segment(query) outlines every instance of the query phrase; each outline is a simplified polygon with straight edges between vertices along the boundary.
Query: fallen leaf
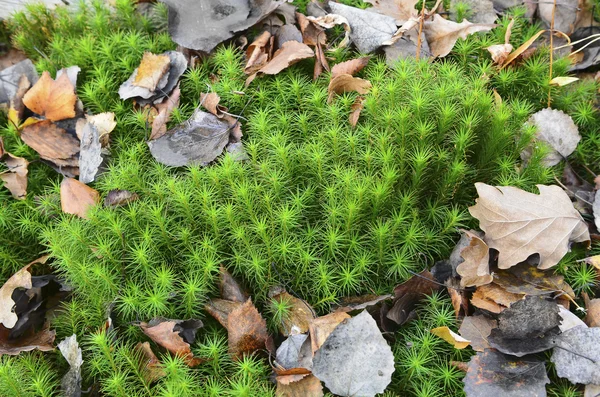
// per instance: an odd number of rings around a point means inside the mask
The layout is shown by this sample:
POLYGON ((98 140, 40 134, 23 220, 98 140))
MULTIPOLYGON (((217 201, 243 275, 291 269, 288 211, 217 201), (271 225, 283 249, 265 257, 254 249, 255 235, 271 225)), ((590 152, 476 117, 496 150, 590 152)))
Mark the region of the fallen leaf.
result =
POLYGON ((295 297, 285 291, 272 296, 273 301, 280 303, 284 302, 288 308, 286 314, 278 326, 282 335, 286 336, 298 334, 303 334, 309 331, 309 325, 312 319, 316 317, 314 310, 306 301, 295 297))
POLYGON ((55 350, 53 345, 56 332, 49 329, 48 325, 46 325, 38 332, 34 332, 33 329, 29 329, 25 334, 17 338, 12 338, 10 330, 0 324, 0 355, 6 354, 11 355, 17 355, 23 352, 31 351, 33 350, 48 351, 55 350))
POLYGON ((202 359, 193 356, 190 345, 194 342, 197 330, 203 326, 202 321, 193 319, 184 321, 182 320, 168 320, 160 318, 156 318, 147 323, 143 322, 139 325, 143 332, 151 339, 158 344, 185 361, 188 366, 195 367, 201 363, 202 359))
POLYGON ((26 127, 21 131, 21 138, 24 142, 38 153, 40 157, 53 163, 60 167, 69 166, 74 167, 78 167, 79 163, 77 156, 80 150, 80 143, 74 136, 70 134, 64 129, 59 127, 55 124, 48 120, 44 120, 26 127))
POLYGON ((53 80, 48 72, 44 71, 41 77, 23 97, 23 102, 27 108, 40 115, 45 116, 48 120, 55 121, 75 117, 75 105, 77 98, 74 85, 70 81, 66 72, 56 79, 58 80, 53 80))
POLYGON ((80 173, 79 178, 80 182, 87 184, 94 181, 101 165, 103 161, 102 154, 102 147, 100 141, 98 129, 92 123, 87 122, 83 128, 82 137, 80 144, 79 161, 79 167, 80 173))
POLYGON ((296 18, 298 22, 303 39, 302 40, 304 44, 311 46, 315 46, 319 44, 323 45, 326 44, 326 36, 323 28, 314 22, 308 19, 305 15, 296 12, 296 18))
POLYGON ((331 78, 333 79, 338 76, 345 74, 353 76, 365 68, 371 58, 369 55, 364 57, 357 58, 342 62, 337 64, 332 67, 331 72, 331 78))
POLYGON ((343 312, 335 312, 327 315, 312 319, 309 325, 309 329, 312 351, 313 353, 320 349, 323 344, 334 329, 344 320, 351 318, 349 315, 343 312))
POLYGON ((32 84, 35 84, 38 80, 38 75, 35 66, 31 60, 26 59, 9 67, 0 69, 0 104, 6 103, 7 105, 14 98, 18 90, 22 76, 26 76, 27 80, 32 84))
POLYGON ((426 20, 423 25, 423 29, 433 56, 436 57, 444 57, 450 53, 456 42, 459 38, 466 39, 467 36, 477 32, 485 32, 490 30, 496 25, 490 24, 473 24, 465 19, 460 23, 453 22, 445 19, 438 14, 435 14, 432 20, 426 20))
POLYGON ((82 351, 77 341, 75 333, 71 336, 66 338, 57 345, 62 355, 66 360, 69 365, 69 370, 63 377, 61 381, 61 391, 63 396, 70 397, 77 397, 81 396, 81 384, 82 380, 81 373, 81 368, 83 364, 82 351))
POLYGON ((328 103, 333 99, 334 95, 349 92, 355 91, 360 94, 367 94, 372 87, 371 83, 367 80, 352 76, 348 74, 343 74, 337 76, 330 81, 328 88, 328 103))
POLYGON ((340 15, 346 19, 351 29, 349 35, 350 39, 357 48, 360 53, 367 54, 375 51, 382 46, 384 42, 389 41, 397 31, 397 26, 394 17, 383 15, 338 3, 330 2, 329 5, 333 14, 340 15))
POLYGON ((305 44, 295 41, 288 41, 278 50, 275 53, 270 61, 257 71, 260 73, 271 75, 277 74, 288 67, 304 59, 311 58, 315 55, 313 50, 305 44))
POLYGON ((250 44, 246 50, 246 57, 247 61, 244 70, 245 74, 252 75, 258 72, 270 59, 273 47, 274 39, 269 31, 265 31, 250 44))
POLYGON ((194 164, 208 164, 221 154, 229 139, 230 128, 228 123, 207 112, 196 110, 190 119, 170 130, 164 135, 154 140, 148 141, 148 145, 153 156, 157 161, 165 165, 179 167, 194 164))
POLYGON ((169 6, 169 31, 172 40, 183 47, 209 53, 220 43, 234 36, 236 32, 248 29, 276 9, 282 3, 278 1, 264 0, 231 0, 226 3, 218 2, 198 2, 194 0, 162 0, 169 6))
POLYGON ((356 127, 357 124, 359 120, 362 109, 363 111, 365 97, 361 96, 358 96, 355 100, 351 107, 351 112, 349 116, 349 122, 352 127, 356 127))
POLYGON ((562 334, 555 347, 551 359, 554 364, 558 376, 562 378, 566 378, 574 384, 578 383, 585 384, 600 384, 600 351, 598 348, 600 341, 600 328, 589 328, 582 326, 577 326, 566 331, 562 334))
POLYGON ((200 104, 207 110, 212 114, 220 118, 224 117, 224 114, 228 109, 221 105, 219 105, 220 100, 220 96, 214 92, 209 93, 200 93, 200 104))
POLYGON ((577 12, 579 0, 563 0, 555 2, 538 2, 538 18, 545 23, 548 28, 550 28, 552 19, 554 21, 553 29, 569 34, 573 32, 573 31, 577 16, 577 12))
POLYGON ((562 321, 557 303, 538 296, 528 296, 523 300, 516 302, 498 315, 498 328, 493 328, 488 338, 489 344, 494 348, 504 353, 520 357, 529 354, 536 353, 547 350, 553 347, 557 336, 560 332, 559 325, 562 321))
POLYGON ((246 353, 252 353, 265 347, 265 344, 268 337, 266 322, 252 303, 250 298, 245 303, 232 310, 227 319, 228 341, 228 351, 235 359, 239 359, 246 353))
POLYGON ((600 299, 589 299, 589 297, 585 292, 583 295, 586 311, 585 324, 590 327, 600 327, 600 299))
POLYGON ((521 300, 526 296, 523 294, 517 294, 508 292, 503 288, 495 284, 487 284, 477 288, 471 299, 471 304, 481 309, 487 310, 492 313, 499 313, 517 301, 521 300))
MULTIPOLYGON (((548 144, 553 150, 547 154, 542 163, 549 167, 557 164, 574 152, 581 138, 577 127, 570 116, 561 111, 552 109, 542 109, 531 116, 527 123, 537 127, 536 140, 548 144)), ((531 147, 527 147, 521 154, 521 158, 526 161, 531 157, 531 147)))
MULTIPOLYGON (((111 132, 113 131, 117 124, 115 120, 115 114, 112 112, 105 112, 100 114, 92 115, 86 115, 86 120, 93 125, 98 129, 99 136, 99 140, 103 148, 109 146, 109 137, 111 132)), ((77 136, 81 141, 82 136, 77 136)))
POLYGON ((166 374, 166 371, 162 368, 160 360, 156 356, 152 350, 149 342, 142 342, 144 343, 139 343, 135 346, 135 350, 140 353, 140 368, 142 372, 144 379, 149 383, 153 383, 167 375, 166 374))
POLYGON ((457 319, 467 313, 468 313, 468 301, 465 293, 456 289, 460 287, 460 282, 455 279, 447 279, 447 290, 449 297, 450 295, 452 305, 457 319))
POLYGON ((232 157, 234 161, 245 161, 250 159, 250 158, 241 142, 232 142, 227 145, 226 150, 231 156, 232 157))
POLYGON ((458 331, 461 336, 470 341, 472 349, 481 352, 491 347, 488 342, 488 338, 493 328, 497 328, 497 321, 482 315, 478 315, 476 316, 469 316, 464 318, 458 331))
POLYGON ((404 283, 395 287, 394 292, 394 302, 386 317, 402 326, 409 318, 410 313, 415 309, 417 304, 426 296, 430 295, 441 287, 434 280, 433 276, 429 271, 425 270, 417 275, 412 277, 404 283))
POLYGON ((164 135, 167 131, 167 124, 170 120, 170 116, 174 109, 179 106, 180 96, 181 93, 179 87, 176 87, 170 95, 161 103, 156 105, 156 109, 159 111, 157 115, 152 122, 152 127, 151 131, 150 140, 154 140, 164 135))
POLYGON ((568 296, 575 300, 575 294, 571 287, 565 281, 563 276, 552 271, 546 271, 538 269, 530 261, 525 261, 514 266, 509 269, 499 269, 494 274, 494 283, 504 288, 506 291, 517 294, 536 295, 548 295, 552 293, 563 296, 568 296))
POLYGON ((71 66, 67 68, 63 68, 57 71, 55 80, 59 80, 64 73, 73 87, 77 87, 77 79, 78 75, 81 70, 78 66, 74 65, 76 66, 71 66))
POLYGON ((94 189, 88 186, 83 183, 72 178, 64 178, 60 186, 61 209, 65 213, 77 215, 81 218, 87 219, 87 213, 89 209, 99 203, 100 199, 99 193, 94 189))
POLYGON ((310 370, 312 366, 313 353, 311 347, 311 342, 307 334, 296 334, 290 336, 282 342, 276 353, 276 360, 279 365, 286 369, 303 368, 310 370))
POLYGON ((363 1, 372 5, 374 10, 382 14, 395 18, 397 24, 401 24, 411 18, 417 15, 417 11, 415 7, 419 0, 363 0, 363 1))
POLYGON ((221 265, 219 271, 220 279, 219 288, 221 297, 226 300, 236 302, 245 303, 249 298, 247 293, 226 269, 226 268, 221 265))
POLYGON ((556 77, 552 79, 549 83, 550 85, 557 86, 562 86, 567 85, 579 80, 579 78, 562 76, 563 77, 556 77))
POLYGON ((313 375, 302 375, 302 379, 291 381, 284 380, 283 378, 293 377, 294 375, 289 376, 279 376, 276 378, 277 382, 276 397, 320 397, 324 396, 322 386, 320 380, 313 375))
POLYGON ((469 207, 469 213, 480 221, 480 227, 485 233, 485 240, 489 247, 499 251, 498 264, 499 269, 506 269, 526 260, 531 254, 540 254, 539 269, 546 269, 556 265, 568 251, 570 242, 581 242, 590 240, 587 226, 579 213, 574 209, 571 201, 564 191, 558 186, 537 185, 540 195, 533 194, 514 187, 506 186, 495 187, 480 183, 475 183, 479 196, 475 206, 469 207))
POLYGON ((542 34, 547 30, 540 30, 529 39, 520 46, 506 58, 501 68, 503 68, 507 66, 517 59, 517 58, 525 53, 538 38, 542 34))
POLYGON ((300 31, 295 25, 289 24, 285 24, 279 28, 275 36, 277 48, 281 48, 285 42, 292 41, 301 42, 302 44, 303 40, 302 34, 300 31))
POLYGON ((139 194, 135 193, 125 190, 119 190, 118 189, 109 191, 105 199, 104 204, 105 207, 116 207, 125 205, 130 203, 139 199, 139 194))
POLYGON ((560 331, 563 333, 569 329, 573 328, 577 326, 582 326, 586 327, 587 325, 578 317, 573 313, 567 309, 560 305, 559 306, 559 314, 561 318, 561 323, 559 326, 560 331))
POLYGON ((596 385, 588 384, 589 385, 585 385, 584 392, 584 396, 582 397, 596 397, 600 396, 600 386, 596 385))
POLYGON ((504 65, 504 64, 513 50, 513 46, 510 44, 495 44, 497 45, 492 45, 486 48, 491 55, 492 59, 496 65, 504 65))
POLYGON ((3 285, 0 289, 0 323, 7 329, 12 329, 18 321, 18 316, 13 310, 16 303, 12 298, 14 290, 21 288, 28 290, 32 288, 31 274, 29 270, 30 265, 27 265, 11 276, 3 285))
POLYGON ((456 269, 457 273, 461 276, 460 285, 462 287, 480 286, 491 283, 493 278, 489 271, 489 248, 485 242, 476 235, 468 231, 463 231, 470 240, 469 246, 465 247, 461 252, 461 256, 464 258, 464 262, 460 263, 456 269))
POLYGON ((242 302, 233 301, 222 299, 211 299, 205 306, 205 310, 215 318, 223 327, 228 328, 228 318, 232 311, 242 306, 242 302))
POLYGON ((27 178, 29 162, 23 158, 15 156, 7 152, 3 154, 0 150, 0 159, 4 158, 4 162, 8 170, 4 172, 0 173, 0 180, 4 181, 4 186, 10 191, 13 198, 20 200, 25 200, 27 193, 27 178))
POLYGON ((156 55, 149 52, 144 52, 143 56, 136 75, 132 84, 139 87, 145 88, 151 91, 155 90, 160 80, 168 70, 170 66, 170 60, 168 56, 164 55, 156 55))
POLYGON ((487 349, 471 357, 466 375, 463 380, 465 384, 464 391, 468 397, 513 396, 541 397, 546 396, 546 384, 550 383, 545 367, 545 361, 535 357, 528 357, 524 359, 516 359, 493 350, 487 349))
POLYGON ((430 330, 430 332, 446 341, 451 344, 457 349, 463 349, 470 345, 471 341, 466 339, 455 333, 446 326, 438 327, 430 330))
POLYGON ((364 296, 350 297, 345 297, 340 299, 339 304, 334 310, 334 312, 342 312, 346 313, 354 311, 362 310, 367 308, 378 304, 378 303, 392 298, 392 295, 362 295, 364 296))

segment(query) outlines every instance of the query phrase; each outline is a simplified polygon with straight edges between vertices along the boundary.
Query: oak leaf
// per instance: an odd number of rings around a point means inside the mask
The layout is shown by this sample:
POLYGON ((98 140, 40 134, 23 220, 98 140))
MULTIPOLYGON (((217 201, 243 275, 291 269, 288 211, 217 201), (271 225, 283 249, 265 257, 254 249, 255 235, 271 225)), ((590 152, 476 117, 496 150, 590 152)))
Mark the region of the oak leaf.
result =
POLYGON ((65 213, 73 214, 85 219, 87 219, 87 213, 90 209, 90 208, 99 203, 100 197, 97 191, 81 182, 72 178, 64 178, 60 186, 61 209, 65 213))
POLYGON ((49 120, 56 121, 74 117, 76 116, 75 106, 77 99, 74 86, 69 79, 67 73, 63 73, 60 77, 55 80, 51 78, 48 72, 44 71, 41 77, 23 97, 23 102, 27 108, 40 115, 44 116, 49 120))
POLYGON ((539 195, 527 192, 517 188, 508 186, 495 187, 481 183, 475 183, 479 196, 475 205, 469 208, 470 214, 479 220, 481 229, 485 232, 485 240, 489 247, 499 251, 498 264, 499 269, 506 269, 526 260, 531 254, 540 254, 539 269, 546 269, 556 265, 568 251, 570 242, 581 242, 590 240, 588 228, 582 217, 575 209, 567 194, 559 186, 550 186, 538 185, 539 195))
POLYGON ((490 24, 473 24, 465 19, 460 23, 447 20, 438 14, 435 14, 432 20, 427 20, 424 22, 423 29, 433 57, 443 57, 449 54, 459 38, 466 39, 467 36, 477 32, 483 32, 491 30, 496 25, 490 24))

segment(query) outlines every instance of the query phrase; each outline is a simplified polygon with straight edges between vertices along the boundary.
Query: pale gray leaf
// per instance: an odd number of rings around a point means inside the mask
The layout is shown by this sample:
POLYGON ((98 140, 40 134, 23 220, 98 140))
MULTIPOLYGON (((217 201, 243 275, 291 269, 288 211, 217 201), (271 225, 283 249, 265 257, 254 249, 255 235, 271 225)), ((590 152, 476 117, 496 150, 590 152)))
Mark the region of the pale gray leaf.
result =
MULTIPOLYGON (((384 46, 384 49, 386 57, 386 62, 389 66, 393 67, 398 60, 409 58, 415 58, 416 55, 418 31, 415 29, 405 32, 402 37, 389 46, 384 46)), ((431 57, 432 55, 424 33, 421 33, 421 45, 420 56, 427 57, 431 57)))
POLYGON ((538 16, 548 28, 550 27, 553 19, 554 19, 554 29, 567 34, 571 34, 576 21, 579 3, 579 0, 560 0, 555 3, 551 1, 538 1, 538 16))
POLYGON ((370 53, 381 47, 383 43, 391 39, 398 29, 395 22, 395 18, 380 14, 337 3, 330 2, 329 5, 333 13, 345 17, 349 22, 351 30, 350 35, 350 39, 361 53, 370 53))
POLYGON ((81 397, 81 383, 82 379, 81 374, 81 367, 83 363, 82 355, 82 351, 78 344, 75 333, 71 336, 66 338, 57 345, 63 357, 68 361, 70 367, 68 372, 62 377, 61 385, 63 396, 70 397, 81 397))
POLYGON ((299 368, 305 368, 310 370, 312 367, 312 351, 310 339, 307 334, 298 334, 289 336, 286 340, 284 340, 276 352, 276 359, 278 363, 286 369, 299 368))
POLYGON ((564 332, 558 340, 552 356, 551 361, 555 364, 556 372, 559 377, 566 378, 572 383, 591 384, 600 384, 600 349, 597 348, 600 344, 600 328, 589 328, 582 326, 577 326, 564 332))
POLYGON ((35 84, 39 78, 36 69, 31 60, 26 59, 0 71, 0 103, 8 103, 16 94, 20 77, 25 74, 32 86, 35 84))
POLYGON ((394 370, 394 358, 391 349, 382 335, 375 321, 367 311, 363 311, 355 317, 345 320, 336 327, 316 353, 313 362, 313 374, 322 381, 331 392, 339 396, 370 397, 383 392, 391 381, 391 377, 394 370))
POLYGON ((492 330, 497 327, 497 321, 486 317, 482 315, 475 316, 471 316, 465 317, 458 331, 460 335, 471 342, 471 347, 476 351, 482 351, 489 348, 488 338, 492 330))
POLYGON ((588 327, 579 317, 577 317, 574 313, 560 305, 559 306, 559 314, 562 319, 562 321, 559 327, 560 331, 564 333, 568 330, 577 326, 588 327))
POLYGON ((86 184, 94 181, 99 168, 103 161, 102 154, 102 148, 99 137, 99 132, 97 128, 93 123, 87 122, 84 126, 82 132, 82 138, 80 144, 80 151, 79 166, 80 172, 79 179, 81 182, 86 184))
POLYGON ((169 131, 158 139, 147 142, 154 159, 165 165, 178 167, 193 164, 208 164, 221 154, 225 146, 228 142, 230 129, 228 123, 207 112, 196 110, 194 114, 190 119, 169 131))
POLYGON ((298 28, 294 25, 287 24, 280 27, 276 34, 277 48, 281 48, 284 43, 288 41, 297 41, 302 43, 303 39, 302 34, 298 28))
POLYGON ((57 72, 55 80, 59 80, 58 79, 63 73, 67 73, 66 74, 73 87, 77 87, 77 77, 79 73, 81 70, 81 68, 75 65, 73 66, 69 66, 71 67, 61 69, 57 72))

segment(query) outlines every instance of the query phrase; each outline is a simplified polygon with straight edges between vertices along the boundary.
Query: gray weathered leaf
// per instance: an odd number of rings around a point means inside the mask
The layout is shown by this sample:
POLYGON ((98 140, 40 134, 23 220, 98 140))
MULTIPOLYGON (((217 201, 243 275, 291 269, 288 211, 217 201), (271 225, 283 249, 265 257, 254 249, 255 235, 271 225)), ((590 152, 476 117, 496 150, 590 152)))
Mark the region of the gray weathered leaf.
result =
POLYGON ((81 383, 82 379, 81 374, 81 367, 83 363, 82 355, 82 351, 76 339, 76 335, 74 334, 71 336, 66 338, 57 345, 63 357, 68 361, 70 367, 68 372, 62 377, 61 386, 63 395, 67 397, 81 397, 81 383))
POLYGON ((71 84, 75 87, 77 86, 77 79, 78 75, 81 70, 80 66, 75 65, 67 68, 64 68, 58 71, 57 71, 55 80, 58 80, 63 73, 66 74, 71 84))
POLYGON ((571 383, 594 384, 600 385, 600 349, 597 348, 600 344, 600 327, 589 328, 582 326, 577 326, 566 331, 562 334, 554 350, 551 360, 555 365, 556 370, 558 377, 567 378, 571 383))
POLYGON ((39 78, 36 70, 31 60, 26 59, 14 65, 0 71, 0 103, 7 103, 16 95, 19 84, 19 81, 22 75, 26 75, 32 86, 37 82, 39 78))
POLYGON ((169 131, 156 140, 148 141, 148 145, 152 154, 156 160, 165 165, 178 167, 193 164, 208 164, 221 154, 225 146, 228 142, 230 129, 228 123, 209 113, 198 110, 197 109, 190 119, 169 131))
POLYGON ((173 41, 186 48, 206 52, 210 52, 220 43, 234 36, 235 33, 251 27, 277 8, 282 2, 270 0, 243 0, 213 1, 182 0, 162 0, 169 8, 169 32, 173 41))
POLYGON ((357 48, 362 53, 370 53, 378 49, 385 42, 391 39, 394 34, 397 30, 397 26, 395 23, 395 18, 356 8, 337 3, 331 2, 329 4, 333 13, 343 16, 348 20, 351 29, 350 38, 357 48))
POLYGON ((552 19, 554 19, 554 29, 570 35, 573 31, 574 25, 577 18, 577 12, 580 1, 578 0, 561 0, 556 2, 556 7, 554 7, 554 2, 550 1, 540 1, 538 4, 538 16, 545 24, 549 29, 552 19))
MULTIPOLYGON (((537 127, 536 139, 546 143, 554 150, 546 156, 543 162, 546 166, 553 166, 559 163, 562 159, 567 157, 574 152, 581 138, 577 127, 570 116, 559 110, 549 109, 544 109, 532 115, 527 122, 537 127)), ((526 148, 521 154, 522 160, 528 160, 531 155, 531 148, 526 148)))
POLYGON ((295 335, 291 335, 285 340, 281 344, 276 353, 276 359, 278 363, 286 369, 301 368, 312 369, 312 355, 311 342, 309 336, 306 334, 297 334, 295 335))
POLYGON ((355 317, 345 320, 335 328, 315 355, 313 362, 313 374, 322 381, 332 393, 342 396, 367 397, 382 393, 391 381, 391 376, 394 371, 394 357, 390 348, 377 326, 375 321, 367 311, 363 311, 355 317))
POLYGON ((101 154, 102 150, 97 127, 92 122, 87 122, 83 128, 82 138, 80 144, 80 153, 79 164, 80 174, 79 179, 81 182, 86 184, 94 181, 99 168, 103 161, 101 154))
POLYGON ((287 24, 280 27, 275 35, 277 44, 277 48, 281 48, 284 43, 288 41, 296 41, 301 42, 303 41, 302 34, 298 28, 295 25, 287 24))

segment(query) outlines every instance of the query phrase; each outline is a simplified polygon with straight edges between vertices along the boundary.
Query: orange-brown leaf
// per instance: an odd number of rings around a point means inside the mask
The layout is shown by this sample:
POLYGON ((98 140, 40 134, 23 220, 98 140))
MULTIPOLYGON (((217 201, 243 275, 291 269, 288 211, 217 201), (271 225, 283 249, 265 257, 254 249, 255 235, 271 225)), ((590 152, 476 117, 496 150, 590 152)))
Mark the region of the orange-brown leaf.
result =
POLYGON ((14 156, 10 153, 6 153, 4 162, 8 169, 8 170, 0 174, 0 178, 4 183, 5 187, 10 191, 12 196, 16 199, 23 200, 27 194, 27 182, 28 166, 29 162, 25 159, 20 157, 14 156))
POLYGON ((524 298, 525 294, 516 294, 508 292, 500 286, 492 283, 478 287, 471 299, 471 303, 478 308, 484 309, 493 313, 499 313, 510 306, 511 304, 524 298))
POLYGON ((11 355, 17 355, 23 352, 34 350, 47 351, 54 350, 55 330, 50 330, 48 324, 45 324, 43 328, 39 332, 35 332, 31 329, 18 338, 9 338, 10 330, 0 324, 0 355, 6 354, 11 355))
POLYGON ((143 332, 155 342, 177 356, 183 358, 187 365, 191 367, 195 367, 201 363, 202 359, 193 356, 190 346, 175 329, 175 327, 179 322, 175 320, 167 320, 163 321, 159 321, 155 324, 142 322, 140 326, 143 332))
POLYGON ((75 88, 69 79, 67 73, 63 73, 56 81, 52 79, 47 71, 43 71, 42 76, 30 90, 24 95, 23 100, 24 105, 34 112, 43 116, 52 121, 56 121, 74 117, 76 116, 75 107, 77 99, 75 92, 75 88))
POLYGON ((21 134, 21 138, 26 144, 39 153, 40 157, 53 162, 60 166, 78 166, 78 161, 74 156, 80 151, 80 145, 79 141, 65 130, 48 120, 46 120, 30 125, 24 128, 21 134))
POLYGON ((156 55, 149 52, 145 52, 140 64, 135 78, 132 84, 136 86, 145 88, 151 91, 155 90, 160 80, 168 70, 170 66, 170 59, 168 55, 156 55))
POLYGON ((313 375, 289 375, 287 376, 280 376, 276 377, 277 383, 276 397, 320 397, 324 396, 321 381, 313 375), (302 377, 299 379, 296 377, 302 377))
POLYGON ((331 78, 333 79, 338 76, 345 74, 353 76, 364 68, 368 63, 371 57, 370 56, 366 56, 339 63, 333 66, 331 70, 331 78))
POLYGON ((358 96, 355 101, 352 105, 351 108, 351 112, 349 116, 349 122, 352 127, 356 127, 357 124, 364 106, 364 102, 365 98, 362 96, 358 96))
POLYGON ((251 75, 257 72, 269 61, 274 41, 274 37, 267 31, 265 31, 252 43, 247 47, 246 54, 247 62, 244 69, 244 73, 251 75))
POLYGON ((327 315, 312 319, 309 325, 309 330, 311 341, 311 346, 313 353, 319 349, 334 329, 343 321, 351 317, 345 312, 335 312, 327 315))
POLYGON ((229 352, 235 358, 241 358, 244 353, 252 353, 265 347, 265 343, 268 337, 267 327, 266 322, 252 303, 250 298, 245 303, 233 310, 228 316, 227 323, 229 352))
POLYGON ((72 178, 64 178, 61 184, 60 189, 61 207, 63 212, 76 215, 87 220, 87 213, 91 207, 99 203, 100 199, 99 193, 94 189, 72 178))
POLYGON ((493 278, 489 271, 489 248, 485 242, 472 232, 468 231, 463 231, 470 240, 470 244, 462 250, 460 254, 464 258, 464 262, 460 263, 455 271, 461 276, 460 287, 471 286, 479 286, 491 283, 493 278))
POLYGON ((304 59, 315 57, 315 54, 312 49, 305 44, 292 40, 284 43, 280 49, 276 51, 271 60, 258 71, 261 73, 272 75, 277 74, 288 67, 304 59))
POLYGON ((329 84, 328 89, 329 96, 328 97, 328 103, 333 99, 334 95, 349 92, 355 91, 360 94, 367 94, 370 90, 372 86, 370 82, 366 80, 360 78, 354 77, 348 74, 341 74, 332 79, 329 84))

